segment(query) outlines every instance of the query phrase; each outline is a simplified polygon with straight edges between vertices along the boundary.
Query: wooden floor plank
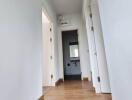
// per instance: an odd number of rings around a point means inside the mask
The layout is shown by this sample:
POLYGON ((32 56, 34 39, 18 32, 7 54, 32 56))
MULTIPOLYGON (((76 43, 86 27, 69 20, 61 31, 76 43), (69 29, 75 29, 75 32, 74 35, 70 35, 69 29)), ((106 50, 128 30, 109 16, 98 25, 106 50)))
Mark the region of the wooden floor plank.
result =
POLYGON ((111 95, 109 94, 96 94, 93 87, 91 85, 88 81, 65 81, 65 82, 56 87, 49 87, 46 89, 45 87, 44 94, 45 92, 44 96, 44 100, 112 100, 111 97, 111 95))

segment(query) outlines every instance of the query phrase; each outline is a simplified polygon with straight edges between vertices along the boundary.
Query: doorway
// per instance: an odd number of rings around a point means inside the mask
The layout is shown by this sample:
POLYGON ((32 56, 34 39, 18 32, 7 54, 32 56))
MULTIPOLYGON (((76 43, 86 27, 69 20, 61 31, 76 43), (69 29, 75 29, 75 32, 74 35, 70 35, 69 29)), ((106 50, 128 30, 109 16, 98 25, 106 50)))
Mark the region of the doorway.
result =
POLYGON ((64 70, 64 80, 81 80, 81 74, 80 61, 79 50, 78 35, 78 30, 71 30, 69 31, 62 31, 62 36, 63 52, 63 64, 64 68, 63 66, 64 70))

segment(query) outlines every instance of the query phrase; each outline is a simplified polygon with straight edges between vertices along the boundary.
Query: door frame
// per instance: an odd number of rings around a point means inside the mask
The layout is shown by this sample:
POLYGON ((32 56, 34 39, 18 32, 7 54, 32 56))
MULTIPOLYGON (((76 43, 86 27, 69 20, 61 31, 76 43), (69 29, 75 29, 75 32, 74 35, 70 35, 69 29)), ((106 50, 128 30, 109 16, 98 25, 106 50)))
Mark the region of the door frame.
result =
MULTIPOLYGON (((97 53, 96 49, 95 36, 93 30, 91 30, 91 28, 93 25, 93 23, 90 17, 88 16, 87 15, 85 21, 86 19, 86 26, 88 41, 89 47, 89 51, 91 56, 90 59, 92 60, 90 62, 94 64, 91 65, 92 75, 93 85, 95 89, 96 93, 101 93, 101 84, 100 81, 99 83, 100 79, 99 75, 100 77, 98 65, 97 53), (90 43, 92 46, 90 49, 90 43), (91 49, 91 52, 90 50, 91 49)), ((90 14, 90 7, 88 11, 90 14)))
MULTIPOLYGON (((62 75, 63 82, 64 80, 64 69, 63 56, 63 50, 62 37, 62 32, 64 31, 68 31, 77 30, 78 39, 79 49, 79 55, 80 53, 80 42, 79 38, 80 30, 77 26, 68 26, 70 27, 67 26, 65 27, 61 27, 60 30, 60 37, 59 42, 61 43, 60 48, 60 54, 59 52, 60 56, 59 55, 60 58, 58 59, 61 59, 60 64, 61 67, 62 65, 62 70, 61 68, 63 76, 62 75)), ((81 80, 83 80, 82 73, 82 69, 81 64, 80 62, 81 76, 81 80)), ((81 60, 81 59, 80 58, 80 60, 81 60)))
MULTIPOLYGON (((50 33, 50 38, 52 38, 52 40, 51 44, 52 42, 51 46, 52 50, 51 48, 50 55, 51 53, 50 58, 52 55, 52 58, 54 57, 54 35, 53 37, 54 33, 54 29, 53 22, 50 16, 49 15, 48 11, 44 8, 41 9, 43 10, 41 10, 47 18, 49 21, 50 26, 49 30, 51 30, 50 33)), ((51 59, 49 62, 51 63, 49 63, 51 67, 49 68, 48 73, 50 76, 48 79, 48 81, 45 85, 43 81, 44 79, 43 78, 44 76, 42 76, 42 81, 43 86, 55 86, 55 79, 50 77, 52 76, 50 75, 55 76, 54 73, 54 69, 55 71, 54 67, 55 65, 54 60, 55 59, 51 59)), ((44 58, 44 55, 42 55, 42 66, 43 68, 42 69, 44 68, 44 60, 43 62, 44 58)), ((44 33, 42 29, 42 47, 43 47, 43 40, 44 42, 43 38, 43 35, 44 33)), ((43 75, 44 71, 42 70, 42 75, 43 75)), ((43 22, 42 23, 42 27, 43 29, 43 22)), ((44 52, 43 51, 44 49, 42 51, 43 54, 44 52)), ((43 19, 41 20, 43 21, 43 19)), ((49 40, 50 42, 50 39, 49 40)))

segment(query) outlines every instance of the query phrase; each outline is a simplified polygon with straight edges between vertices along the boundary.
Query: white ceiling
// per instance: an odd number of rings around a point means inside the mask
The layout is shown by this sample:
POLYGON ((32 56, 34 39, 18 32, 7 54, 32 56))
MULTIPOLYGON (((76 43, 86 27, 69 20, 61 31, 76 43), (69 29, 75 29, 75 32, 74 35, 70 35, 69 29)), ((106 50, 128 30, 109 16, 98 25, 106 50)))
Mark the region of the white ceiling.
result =
POLYGON ((66 14, 77 13, 82 11, 82 1, 84 0, 51 0, 51 2, 52 2, 54 7, 57 14, 66 14))

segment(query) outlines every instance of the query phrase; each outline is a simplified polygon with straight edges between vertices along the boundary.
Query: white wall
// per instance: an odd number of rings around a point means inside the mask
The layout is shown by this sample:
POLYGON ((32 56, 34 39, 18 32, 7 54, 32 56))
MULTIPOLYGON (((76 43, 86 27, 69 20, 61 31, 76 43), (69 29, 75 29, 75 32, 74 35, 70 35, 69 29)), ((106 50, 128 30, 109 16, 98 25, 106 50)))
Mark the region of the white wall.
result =
POLYGON ((0 100, 37 100, 42 94, 41 63, 41 46, 42 42, 41 21, 41 5, 39 1, 40 0, 1 0, 0 3, 0 32, 0 100))
MULTIPOLYGON (((62 48, 62 42, 61 31, 70 30, 78 29, 79 31, 79 35, 78 33, 79 37, 79 41, 80 45, 79 43, 80 55, 80 60, 82 75, 82 77, 88 77, 91 81, 90 69, 89 58, 88 47, 86 34, 85 29, 83 25, 82 17, 81 14, 71 14, 69 15, 64 15, 65 18, 70 21, 70 24, 65 26, 61 26, 59 32, 59 36, 58 41, 60 48, 62 48)), ((59 52, 59 58, 60 74, 59 73, 60 78, 63 78, 63 60, 62 56, 63 58, 63 53, 62 49, 60 49, 59 52)))
POLYGON ((110 75, 110 79, 112 92, 113 99, 111 100, 132 100, 132 85, 132 61, 132 48, 131 44, 132 40, 132 27, 131 29, 132 23, 132 10, 131 12, 132 6, 132 0, 100 0, 99 3, 100 12, 102 25, 103 29, 104 40, 106 52, 106 54, 108 65, 110 75))
POLYGON ((48 15, 50 19, 53 24, 53 30, 52 28, 53 36, 53 56, 52 54, 53 58, 53 62, 52 73, 54 77, 53 78, 53 85, 55 85, 55 83, 59 78, 59 70, 58 72, 59 68, 58 65, 59 67, 58 62, 58 33, 57 35, 58 29, 57 20, 56 15, 54 9, 50 0, 42 0, 42 6, 43 10, 45 10, 48 15))

